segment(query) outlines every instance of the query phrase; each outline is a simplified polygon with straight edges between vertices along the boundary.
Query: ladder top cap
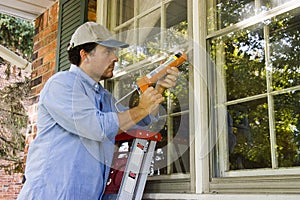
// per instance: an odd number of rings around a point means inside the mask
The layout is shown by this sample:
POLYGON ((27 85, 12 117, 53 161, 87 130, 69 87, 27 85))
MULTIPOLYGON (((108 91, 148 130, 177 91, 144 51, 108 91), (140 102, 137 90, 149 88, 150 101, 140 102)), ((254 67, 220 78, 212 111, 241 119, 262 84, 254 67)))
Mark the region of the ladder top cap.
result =
POLYGON ((153 132, 145 130, 129 130, 131 131, 124 132, 117 135, 115 139, 117 141, 122 141, 131 140, 136 138, 149 140, 156 141, 161 141, 162 138, 160 133, 158 132, 153 132))

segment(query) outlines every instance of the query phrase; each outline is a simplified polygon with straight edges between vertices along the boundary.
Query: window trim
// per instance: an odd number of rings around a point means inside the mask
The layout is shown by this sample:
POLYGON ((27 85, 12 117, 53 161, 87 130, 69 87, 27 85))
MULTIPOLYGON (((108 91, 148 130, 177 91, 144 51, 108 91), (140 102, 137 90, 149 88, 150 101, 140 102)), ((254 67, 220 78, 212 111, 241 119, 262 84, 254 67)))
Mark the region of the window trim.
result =
POLYGON ((191 151, 193 151, 194 161, 194 168, 191 173, 192 181, 192 190, 197 193, 209 193, 209 148, 208 144, 209 132, 209 127, 208 122, 209 116, 208 105, 209 107, 208 100, 207 82, 208 78, 208 59, 206 53, 202 52, 202 48, 207 46, 206 40, 207 34, 207 29, 206 18, 207 8, 206 10, 207 0, 201 0, 197 1, 192 1, 192 5, 193 19, 200 19, 198 20, 193 20, 192 24, 193 30, 193 43, 194 47, 193 56, 193 75, 191 80, 191 88, 193 88, 193 93, 190 97, 194 99, 193 100, 192 108, 193 112, 190 119, 194 119, 191 125, 192 129, 194 129, 190 131, 194 134, 194 142, 191 147, 191 151))

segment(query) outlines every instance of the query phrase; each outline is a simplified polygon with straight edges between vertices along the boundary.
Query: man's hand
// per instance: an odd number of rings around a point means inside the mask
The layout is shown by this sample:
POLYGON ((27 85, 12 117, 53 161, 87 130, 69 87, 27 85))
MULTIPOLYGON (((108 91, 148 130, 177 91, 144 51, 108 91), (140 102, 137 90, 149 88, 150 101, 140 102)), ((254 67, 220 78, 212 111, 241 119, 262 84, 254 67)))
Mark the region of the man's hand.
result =
POLYGON ((171 68, 167 70, 167 74, 165 76, 158 80, 157 84, 155 89, 161 93, 166 89, 170 88, 176 85, 176 81, 178 77, 179 73, 179 72, 178 68, 174 67, 171 68))
POLYGON ((139 102, 140 103, 136 106, 140 109, 147 111, 148 114, 152 113, 153 111, 157 109, 160 103, 164 101, 164 99, 160 93, 155 89, 153 87, 149 87, 140 97, 139 102))
POLYGON ((176 81, 179 74, 179 72, 178 68, 174 67, 173 67, 168 70, 166 75, 160 79, 158 81, 156 85, 155 89, 152 87, 147 88, 144 92, 140 97, 138 105, 124 112, 122 112, 118 113, 119 123, 119 133, 126 131, 145 117, 150 114, 154 116, 156 116, 158 112, 159 105, 165 100, 162 96, 163 91, 176 85, 176 81))
POLYGON ((126 111, 117 113, 119 120, 119 133, 126 131, 145 117, 150 114, 154 115, 155 116, 157 114, 160 103, 164 101, 164 99, 161 94, 157 90, 152 87, 148 87, 145 91, 140 97, 138 105, 126 111))

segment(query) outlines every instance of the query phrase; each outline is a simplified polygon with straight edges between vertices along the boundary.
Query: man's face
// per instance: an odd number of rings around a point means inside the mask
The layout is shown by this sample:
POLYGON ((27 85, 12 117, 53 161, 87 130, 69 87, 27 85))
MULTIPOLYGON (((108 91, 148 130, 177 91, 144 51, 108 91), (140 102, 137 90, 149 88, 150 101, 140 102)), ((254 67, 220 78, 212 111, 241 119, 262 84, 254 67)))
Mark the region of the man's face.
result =
POLYGON ((102 46, 101 45, 97 45, 94 50, 93 50, 89 53, 88 54, 84 63, 89 67, 85 68, 88 70, 88 74, 95 80, 97 81, 107 79, 113 77, 114 63, 118 61, 118 59, 115 53, 115 48, 111 48, 102 46))

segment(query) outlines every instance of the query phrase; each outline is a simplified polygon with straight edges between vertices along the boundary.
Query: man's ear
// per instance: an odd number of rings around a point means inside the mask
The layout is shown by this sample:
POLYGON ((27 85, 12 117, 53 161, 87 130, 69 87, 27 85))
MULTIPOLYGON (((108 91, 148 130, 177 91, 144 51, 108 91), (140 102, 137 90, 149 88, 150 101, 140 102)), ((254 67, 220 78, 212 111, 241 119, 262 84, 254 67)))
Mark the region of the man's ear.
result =
POLYGON ((87 52, 85 50, 81 49, 79 53, 80 53, 81 61, 82 63, 86 58, 87 60, 87 52))

